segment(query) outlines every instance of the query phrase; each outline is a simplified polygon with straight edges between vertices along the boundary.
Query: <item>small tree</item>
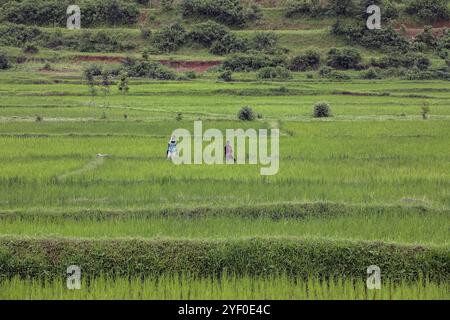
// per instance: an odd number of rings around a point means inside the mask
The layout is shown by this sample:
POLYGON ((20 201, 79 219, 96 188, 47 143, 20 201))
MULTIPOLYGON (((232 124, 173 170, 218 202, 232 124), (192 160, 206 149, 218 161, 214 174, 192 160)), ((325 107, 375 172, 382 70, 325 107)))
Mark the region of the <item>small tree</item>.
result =
POLYGON ((315 104, 313 114, 315 118, 319 118, 330 117, 331 115, 331 109, 329 103, 325 102, 319 102, 315 104))
POLYGON ((428 119, 428 115, 430 111, 430 108, 428 102, 423 102, 421 108, 422 117, 424 120, 428 119))
POLYGON ((0 52, 0 70, 3 69, 8 69, 10 66, 9 60, 7 56, 3 53, 0 52))
POLYGON ((101 87, 104 94, 105 95, 109 94, 110 92, 110 87, 109 87, 111 83, 110 80, 109 74, 107 71, 103 71, 102 74, 101 87))
POLYGON ((89 89, 91 96, 95 96, 96 94, 96 90, 95 86, 96 84, 95 79, 93 75, 89 70, 85 70, 84 75, 86 81, 89 88, 89 89))
POLYGON ((123 71, 123 72, 120 73, 119 77, 119 81, 118 90, 124 95, 126 95, 127 94, 129 90, 128 79, 128 73, 123 71))
POLYGON ((253 121, 255 118, 255 114, 253 110, 249 106, 245 106, 240 109, 238 113, 238 119, 239 119, 243 121, 253 121))
POLYGON ((219 74, 219 75, 218 79, 221 80, 226 81, 224 82, 229 82, 233 80, 232 77, 232 72, 229 70, 224 71, 223 73, 219 74))

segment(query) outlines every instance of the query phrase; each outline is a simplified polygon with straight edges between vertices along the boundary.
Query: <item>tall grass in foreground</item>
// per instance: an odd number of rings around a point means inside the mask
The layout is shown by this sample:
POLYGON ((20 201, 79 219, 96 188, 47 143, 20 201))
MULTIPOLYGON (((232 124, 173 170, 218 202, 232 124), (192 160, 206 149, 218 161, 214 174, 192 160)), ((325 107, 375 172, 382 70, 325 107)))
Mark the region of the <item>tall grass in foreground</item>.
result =
POLYGON ((226 299, 311 300, 338 300, 342 299, 359 300, 407 300, 412 299, 417 300, 450 299, 449 284, 437 284, 426 280, 409 283, 393 284, 387 281, 383 281, 381 290, 367 290, 364 280, 355 280, 331 279, 327 281, 322 281, 316 278, 302 279, 294 279, 284 276, 264 278, 224 276, 218 279, 214 278, 193 278, 182 274, 182 276, 163 276, 157 279, 121 278, 112 278, 100 277, 90 281, 83 281, 81 290, 68 290, 64 279, 50 281, 42 280, 26 280, 15 277, 0 281, 0 299, 146 299, 167 299, 171 300, 186 299, 226 299))

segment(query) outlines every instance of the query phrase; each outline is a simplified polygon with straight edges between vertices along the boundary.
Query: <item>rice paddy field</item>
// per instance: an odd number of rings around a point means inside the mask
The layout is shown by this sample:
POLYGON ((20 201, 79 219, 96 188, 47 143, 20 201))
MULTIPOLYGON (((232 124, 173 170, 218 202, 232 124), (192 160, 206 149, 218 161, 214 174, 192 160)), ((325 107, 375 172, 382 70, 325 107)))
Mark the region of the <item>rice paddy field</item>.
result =
MULTIPOLYGON (((83 69, 91 64, 76 59, 89 53, 44 50, 9 69, 0 71, 0 299, 256 299, 319 300, 323 299, 392 300, 450 299, 450 84, 444 80, 410 81, 397 79, 332 81, 295 72, 289 81, 258 81, 254 72, 233 74, 234 82, 218 81, 214 70, 200 74, 193 80, 163 81, 131 78, 127 95, 120 94, 114 81, 109 93, 92 95, 82 76, 83 69), (264 177, 260 173, 261 165, 176 165, 166 159, 167 143, 174 129, 183 128, 193 132, 194 120, 203 122, 203 129, 280 129, 280 158, 278 174, 264 177), (66 285, 67 269, 71 264, 81 267, 81 290, 69 290, 66 285), (366 287, 367 267, 377 265, 381 271, 381 289, 372 290, 366 287), (318 120, 312 116, 313 107, 319 100, 331 104, 332 117, 318 120), (253 121, 238 121, 237 114, 242 106, 248 106, 263 116, 253 121), (428 118, 423 120, 421 109, 426 104, 431 109, 428 118), (42 70, 47 59, 52 65, 52 70, 42 70)), ((253 28, 277 30, 282 44, 294 50, 315 45, 325 52, 329 47, 343 45, 343 40, 329 35, 329 20, 321 24, 316 19, 282 22, 282 13, 278 9, 265 8, 265 18, 253 28)), ((203 50, 185 48, 174 54, 150 57, 155 59, 222 60, 203 50)), ((6 52, 18 55, 19 48, 4 47, 6 52)), ((122 29, 137 38, 139 29, 122 29)), ((380 54, 363 50, 365 59, 380 54)), ((108 68, 116 62, 95 62, 108 68)), ((161 21, 174 19, 169 12, 161 21)), ((123 57, 123 52, 104 55, 123 57)), ((234 31, 247 34, 253 30, 234 31)))

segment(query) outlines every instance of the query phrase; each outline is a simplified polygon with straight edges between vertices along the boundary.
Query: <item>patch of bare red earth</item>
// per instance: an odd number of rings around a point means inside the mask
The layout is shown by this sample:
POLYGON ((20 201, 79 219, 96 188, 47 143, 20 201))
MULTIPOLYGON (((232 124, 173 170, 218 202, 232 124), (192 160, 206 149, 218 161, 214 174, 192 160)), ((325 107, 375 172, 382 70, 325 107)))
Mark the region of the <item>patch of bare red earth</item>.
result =
MULTIPOLYGON (((209 69, 218 65, 222 62, 218 61, 194 61, 172 60, 159 60, 160 63, 169 67, 174 68, 177 72, 194 71, 198 73, 202 73, 209 69)), ((93 62, 116 63, 122 63, 125 59, 124 57, 116 56, 77 56, 76 61, 93 62)))
MULTIPOLYGON (((423 32, 425 26, 421 25, 407 24, 403 24, 406 30, 406 34, 404 34, 405 36, 410 38, 414 38, 419 34, 423 32)), ((445 29, 449 29, 450 27, 450 21, 442 21, 431 24, 432 28, 433 35, 436 36, 441 36, 445 29)), ((397 32, 401 32, 401 30, 402 24, 398 24, 394 27, 397 32)))

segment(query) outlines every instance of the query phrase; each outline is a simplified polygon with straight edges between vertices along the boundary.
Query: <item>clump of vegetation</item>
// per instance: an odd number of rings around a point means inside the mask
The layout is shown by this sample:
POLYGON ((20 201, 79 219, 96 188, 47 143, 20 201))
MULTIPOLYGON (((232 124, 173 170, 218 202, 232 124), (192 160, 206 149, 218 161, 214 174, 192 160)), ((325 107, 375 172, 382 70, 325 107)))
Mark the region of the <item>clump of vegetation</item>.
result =
POLYGON ((215 41, 220 40, 229 33, 229 29, 225 26, 219 23, 212 21, 208 21, 206 22, 200 23, 193 26, 193 28, 189 34, 189 36, 193 41, 205 46, 210 47, 215 41))
POLYGON ((323 118, 330 117, 332 116, 330 104, 326 102, 319 102, 314 105, 313 116, 316 118, 323 118))
POLYGON ((422 117, 424 120, 428 119, 428 115, 430 111, 430 108, 428 103, 427 102, 423 102, 421 107, 421 111, 422 117))
POLYGON ((8 58, 6 54, 2 52, 0 52, 0 70, 2 70, 10 68, 11 65, 8 58))
POLYGON ((175 119, 177 120, 175 121, 179 121, 183 120, 183 116, 181 112, 178 112, 175 119))
POLYGON ((52 67, 50 63, 48 62, 46 62, 43 67, 42 70, 49 71, 53 70, 52 69, 52 67))
POLYGON ((287 3, 285 15, 286 17, 291 18, 302 16, 307 16, 316 17, 322 14, 326 13, 326 8, 322 7, 319 0, 292 0, 287 3))
POLYGON ((247 54, 239 53, 231 56, 224 60, 223 65, 224 68, 237 72, 241 71, 245 72, 258 70, 262 68, 267 67, 286 66, 286 58, 282 56, 275 55, 257 54, 247 54))
POLYGON ((320 66, 321 57, 320 52, 316 49, 309 49, 303 53, 296 56, 291 60, 290 65, 290 70, 295 71, 300 71, 317 70, 320 66))
POLYGON ((36 122, 42 122, 43 121, 43 117, 39 115, 37 115, 35 119, 36 122))
POLYGON ((248 51, 250 46, 247 39, 241 36, 237 35, 233 33, 228 33, 222 38, 213 42, 210 48, 210 53, 218 55, 223 55, 240 52, 244 52, 248 51))
POLYGON ((110 74, 106 71, 104 70, 101 75, 101 87, 104 94, 105 95, 109 94, 110 92, 110 83, 111 85, 110 74))
POLYGON ((278 66, 276 67, 267 67, 263 68, 258 71, 257 76, 260 79, 265 79, 276 80, 274 79, 285 80, 293 78, 290 72, 287 68, 286 68, 282 66, 278 66))
POLYGON ((376 68, 372 67, 370 67, 367 71, 363 72, 361 77, 363 78, 361 79, 366 79, 371 80, 380 79, 381 77, 378 70, 376 68))
MULTIPOLYGON (((68 4, 66 1, 25 0, 20 1, 8 1, 3 4, 2 9, 2 16, 5 21, 17 24, 25 24, 45 26, 65 26, 67 18, 66 12, 68 4)), ((91 0, 89 1, 82 1, 78 3, 82 13, 82 20, 83 26, 101 26, 108 25, 112 26, 123 25, 132 25, 137 22, 139 15, 139 9, 136 4, 128 1, 120 0, 91 0)))
POLYGON ((236 26, 241 27, 250 22, 260 19, 262 16, 261 8, 257 5, 252 5, 246 8, 241 4, 239 0, 183 0, 181 6, 183 17, 200 17, 212 19, 230 26, 236 26))
POLYGON ((23 53, 30 54, 35 54, 39 52, 39 49, 35 43, 26 43, 24 47, 22 49, 23 53))
POLYGON ((360 52, 354 48, 349 47, 347 48, 340 48, 342 49, 334 48, 330 49, 327 56, 327 65, 336 69, 346 70, 351 69, 357 69, 360 67, 360 63, 362 59, 360 52))
POLYGON ((412 15, 415 15, 427 22, 436 22, 441 20, 445 20, 449 19, 450 14, 447 0, 413 0, 407 3, 405 10, 406 12, 412 15))
POLYGON ((225 70, 225 71, 219 74, 218 79, 226 82, 230 82, 233 81, 232 76, 232 71, 229 70, 225 70))
POLYGON ((129 76, 134 77, 140 77, 152 79, 163 80, 175 80, 177 77, 176 73, 167 67, 158 62, 129 58, 127 58, 123 64, 123 70, 127 72, 129 76))
POLYGON ((185 28, 181 25, 182 24, 178 22, 171 25, 164 27, 153 34, 151 42, 153 46, 158 52, 163 53, 172 52, 178 49, 186 43, 188 34, 185 28))
POLYGON ((241 108, 238 113, 238 119, 244 121, 251 121, 255 120, 255 114, 251 107, 247 106, 245 106, 241 108))

